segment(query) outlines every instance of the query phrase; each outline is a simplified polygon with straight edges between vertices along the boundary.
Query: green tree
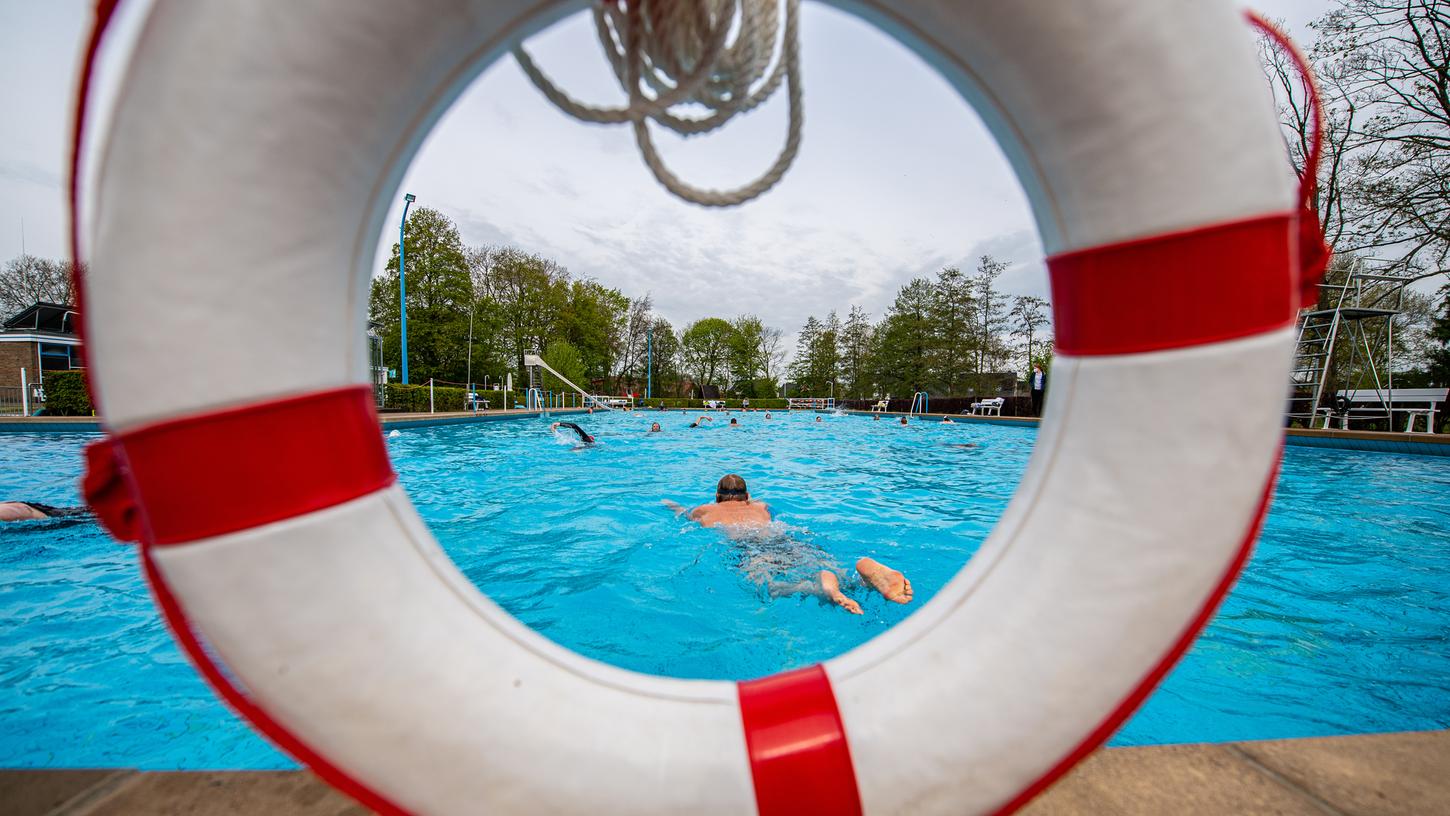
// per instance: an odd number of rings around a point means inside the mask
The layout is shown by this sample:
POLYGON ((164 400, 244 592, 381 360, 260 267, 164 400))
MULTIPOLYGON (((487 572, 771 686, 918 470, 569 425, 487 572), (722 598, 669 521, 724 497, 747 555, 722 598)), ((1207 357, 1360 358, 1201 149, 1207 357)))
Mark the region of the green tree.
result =
POLYGON ((973 293, 974 282, 957 267, 946 267, 941 270, 931 291, 929 315, 932 326, 932 337, 930 361, 933 384, 932 390, 944 395, 964 393, 970 374, 980 371, 980 361, 973 353, 979 345, 973 319, 976 300, 973 293))
MULTIPOLYGON (((566 378, 582 388, 588 388, 586 367, 581 354, 572 344, 564 340, 555 340, 550 343, 541 356, 547 364, 566 378)), ((542 387, 546 390, 572 392, 568 385, 546 371, 542 371, 542 387)))
MULTIPOLYGON (((439 211, 422 206, 411 213, 405 225, 409 360, 410 380, 417 383, 431 377, 461 382, 466 373, 468 317, 473 303, 473 289, 463 243, 455 225, 439 211)), ((373 280, 370 296, 370 319, 379 323, 384 342, 384 359, 387 366, 401 368, 401 326, 398 298, 400 284, 398 247, 395 243, 383 276, 373 280)))
POLYGON ((899 290, 894 303, 875 330, 871 366, 876 383, 888 394, 904 394, 926 389, 931 376, 929 355, 933 341, 933 325, 930 315, 933 300, 932 283, 923 277, 911 281, 899 290))
POLYGON ((558 322, 569 301, 570 289, 568 272, 551 260, 509 246, 493 251, 484 286, 490 305, 493 309, 501 334, 499 342, 517 381, 524 377, 523 355, 541 351, 549 340, 563 335, 558 322))
POLYGON ((615 361, 620 354, 624 324, 628 314, 629 301, 622 293, 591 280, 577 280, 570 283, 567 298, 560 312, 557 333, 577 348, 589 382, 606 380, 613 372, 615 361))
POLYGON ((707 385, 720 385, 720 380, 727 372, 727 363, 730 340, 734 332, 733 326, 726 320, 719 318, 704 318, 689 324, 679 337, 681 361, 684 372, 692 378, 696 386, 702 388, 707 385))
POLYGON ((758 393, 765 367, 764 337, 766 328, 761 320, 753 315, 743 315, 734 319, 728 349, 728 364, 733 391, 737 395, 745 397, 772 396, 774 391, 758 393))
POLYGON ((861 307, 853 305, 842 328, 839 340, 840 366, 844 395, 854 398, 863 398, 873 394, 873 383, 869 366, 873 334, 873 329, 868 315, 861 307))
POLYGON ((649 361, 653 371, 650 391, 653 396, 681 396, 681 352, 678 338, 670 323, 663 318, 655 317, 652 323, 652 347, 649 361))

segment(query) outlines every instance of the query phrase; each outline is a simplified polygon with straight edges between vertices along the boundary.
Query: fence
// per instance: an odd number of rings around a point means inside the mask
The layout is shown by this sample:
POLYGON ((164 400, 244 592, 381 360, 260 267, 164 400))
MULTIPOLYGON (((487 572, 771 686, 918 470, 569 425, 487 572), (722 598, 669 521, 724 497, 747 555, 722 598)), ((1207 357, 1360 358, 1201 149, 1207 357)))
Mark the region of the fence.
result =
POLYGON ((0 386, 0 416, 18 416, 33 415, 45 405, 45 396, 43 387, 37 383, 31 383, 26 386, 0 386), (29 390, 28 399, 25 391, 29 390))

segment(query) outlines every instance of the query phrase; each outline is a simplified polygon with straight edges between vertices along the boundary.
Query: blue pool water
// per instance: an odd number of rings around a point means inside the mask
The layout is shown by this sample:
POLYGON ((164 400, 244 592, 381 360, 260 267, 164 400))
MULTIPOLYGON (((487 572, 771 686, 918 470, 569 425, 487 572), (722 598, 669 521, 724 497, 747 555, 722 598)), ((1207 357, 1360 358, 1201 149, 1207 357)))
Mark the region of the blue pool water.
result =
MULTIPOLYGON (((546 421, 529 419, 401 430, 387 439, 396 467, 422 513, 456 563, 485 592, 542 634, 586 655, 637 670, 683 677, 746 678, 814 662, 861 644, 913 612, 956 572, 990 531, 1026 465, 1036 431, 986 424, 896 426, 863 418, 740 414, 745 427, 688 430, 690 415, 606 414, 579 419, 600 436, 600 445, 583 451, 549 433, 546 421), (771 599, 740 570, 740 552, 719 533, 683 522, 660 504, 666 498, 690 505, 709 501, 719 475, 736 471, 777 514, 779 540, 801 551, 803 576, 816 561, 846 567, 865 554, 904 571, 915 585, 917 603, 904 608, 846 584, 867 613, 857 617, 801 596, 771 599), (657 419, 667 433, 643 433, 657 419)), ((1208 630, 1145 706, 1113 739, 1116 744, 1212 741, 1450 727, 1450 465, 1438 458, 1291 447, 1260 545, 1244 576, 1208 630)), ((46 521, 0 527, 0 767, 278 768, 292 764, 231 715, 194 674, 154 613, 131 548, 111 542, 93 525, 46 521)), ((0 497, 74 504, 84 434, 0 435, 0 497)))

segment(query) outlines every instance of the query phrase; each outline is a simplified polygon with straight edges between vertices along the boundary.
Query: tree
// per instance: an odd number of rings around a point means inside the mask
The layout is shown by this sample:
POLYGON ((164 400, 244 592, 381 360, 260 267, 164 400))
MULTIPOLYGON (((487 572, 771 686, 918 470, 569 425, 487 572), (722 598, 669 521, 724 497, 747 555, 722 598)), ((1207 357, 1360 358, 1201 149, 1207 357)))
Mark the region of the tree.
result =
POLYGON ((1025 295, 1015 297, 1010 315, 1014 322, 1013 329, 1014 334, 1025 339, 1025 360, 1024 371, 1030 372, 1036 359, 1033 352, 1034 338, 1036 331, 1050 322, 1045 310, 1048 305, 1046 299, 1035 296, 1025 295))
POLYGON ((1355 210, 1348 249, 1391 257, 1400 269, 1424 275, 1450 272, 1450 33, 1450 6, 1440 0, 1339 0, 1339 6, 1311 25, 1319 35, 1313 54, 1339 71, 1336 78, 1342 96, 1363 112, 1353 127, 1353 149, 1359 172, 1351 191, 1355 210))
POLYGON ((48 302, 75 307, 75 296, 72 284, 72 265, 70 261, 56 261, 24 254, 11 259, 0 272, 0 319, 8 318, 28 308, 38 302, 48 302))
POLYGON ((679 343, 683 366, 686 372, 702 390, 706 385, 719 385, 719 378, 725 371, 730 339, 734 330, 729 322, 720 318, 703 318, 692 323, 680 334, 679 343))
MULTIPOLYGON (((1325 114, 1324 149, 1313 203, 1325 227, 1327 240, 1336 253, 1355 253, 1384 260, 1388 265, 1382 271, 1418 278, 1450 272, 1450 148, 1450 93, 1446 93, 1450 67, 1450 7, 1440 0, 1337 0, 1338 6, 1310 25, 1318 37, 1310 54, 1325 114)), ((1265 68, 1276 90, 1291 160, 1302 178, 1311 129, 1306 90, 1283 54, 1266 45, 1262 52, 1265 68)))
MULTIPOLYGON (((411 213, 404 227, 404 239, 407 244, 407 300, 410 379, 421 381, 429 377, 460 381, 466 376, 468 320, 474 297, 469 265, 460 236, 454 224, 440 212, 431 208, 421 207, 411 213)), ((400 283, 398 246, 394 245, 384 276, 374 279, 370 296, 370 318, 381 325, 386 365, 401 367, 400 321, 398 297, 400 283)))
MULTIPOLYGON (((541 356, 547 364, 561 375, 582 388, 588 388, 585 380, 587 376, 585 365, 580 352, 566 340, 555 340, 550 343, 541 356)), ((573 391, 567 385, 547 371, 542 371, 542 389, 554 391, 573 391)))
POLYGON ((655 319, 652 313, 652 298, 647 293, 644 297, 631 300, 625 315, 621 335, 621 342, 617 377, 623 391, 636 392, 636 382, 642 382, 646 377, 646 367, 650 353, 650 331, 655 319))
POLYGON ((900 289, 892 306, 873 333, 874 340, 870 366, 874 381, 888 394, 899 394, 925 390, 931 377, 929 355, 933 341, 930 313, 934 295, 931 281, 918 277, 900 289))
POLYGON ((763 346, 765 327, 761 319, 753 315, 743 315, 734 319, 728 349, 728 364, 733 392, 741 397, 756 397, 768 395, 772 392, 757 393, 765 366, 763 346))
POLYGON ((680 396, 680 356, 680 347, 678 338, 670 323, 666 319, 655 317, 652 323, 652 347, 651 360, 653 372, 650 392, 655 395, 675 394, 680 396))
POLYGON ((1429 332, 1431 340, 1426 356, 1428 364, 1427 368, 1431 384, 1442 386, 1450 385, 1450 283, 1439 288, 1439 302, 1435 317, 1429 332))
POLYGON ((853 306, 842 328, 839 342, 843 391, 848 397, 863 398, 872 394, 872 379, 869 367, 873 330, 868 314, 859 306, 853 306))
POLYGON ((974 326, 973 316, 978 304, 974 295, 975 282, 966 276, 956 267, 946 267, 941 270, 931 292, 929 315, 932 326, 931 368, 935 382, 933 388, 942 394, 962 393, 966 386, 969 373, 981 370, 980 360, 973 361, 974 351, 983 347, 974 326))
POLYGON ((551 260, 517 249, 506 247, 494 251, 487 279, 488 299, 496 311, 502 335, 500 343, 509 358, 516 378, 523 377, 523 355, 541 351, 549 339, 559 335, 558 322, 568 302, 570 292, 568 271, 551 260))
MULTIPOLYGON (((1006 296, 996 289, 996 280, 1007 269, 1007 264, 988 255, 982 255, 972 282, 975 296, 977 361, 976 371, 979 375, 991 372, 999 368, 1006 356, 1006 346, 1001 337, 1002 332, 1006 325, 1006 296)), ((976 388, 981 389, 980 377, 976 388)))
POLYGON ((766 326, 763 330, 761 337, 762 387, 772 395, 778 393, 780 385, 779 381, 782 371, 786 351, 783 345, 783 332, 780 328, 766 326))
POLYGON ((558 324, 553 334, 569 341, 579 351, 587 380, 603 380, 613 373, 615 360, 621 350, 624 325, 628 315, 629 301, 622 293, 591 280, 576 280, 569 283, 566 298, 558 316, 558 324))

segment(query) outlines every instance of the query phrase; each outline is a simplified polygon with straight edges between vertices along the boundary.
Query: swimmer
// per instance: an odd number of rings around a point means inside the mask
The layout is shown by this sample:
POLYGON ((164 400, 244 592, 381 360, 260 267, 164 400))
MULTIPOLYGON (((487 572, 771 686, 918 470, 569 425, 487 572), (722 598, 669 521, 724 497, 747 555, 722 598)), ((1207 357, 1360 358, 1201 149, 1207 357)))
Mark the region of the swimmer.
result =
MULTIPOLYGON (((732 529, 737 533, 763 528, 772 522, 772 514, 766 504, 751 499, 744 479, 736 474, 727 474, 718 481, 715 502, 688 510, 678 503, 668 500, 661 502, 667 507, 704 527, 723 527, 732 529)), ((913 598, 913 588, 903 574, 868 557, 861 557, 854 566, 863 584, 879 593, 888 600, 901 604, 908 604, 913 598)), ((853 614, 863 614, 859 604, 842 592, 836 570, 821 569, 813 580, 794 583, 771 583, 771 595, 808 594, 824 598, 853 614)), ((770 566, 781 566, 775 558, 770 566)))
POLYGON ((906 416, 901 416, 899 422, 900 425, 904 426, 908 425, 908 420, 906 416))
POLYGON ((944 424, 955 424, 953 420, 949 417, 943 417, 942 422, 944 424))
POLYGON ((815 422, 817 423, 821 423, 823 418, 819 415, 818 414, 815 418, 815 422))
POLYGON ((733 428, 737 428, 741 427, 738 422, 737 418, 731 418, 729 425, 729 427, 733 428))
POLYGON ((690 428, 696 428, 703 427, 703 424, 707 422, 713 422, 713 418, 709 416, 700 416, 697 420, 688 426, 690 428))
POLYGON ((660 433, 662 430, 661 426, 659 422, 653 422, 650 427, 648 433, 660 433))
POLYGON ((36 502, 0 502, 0 522, 38 520, 57 518, 78 518, 91 516, 91 510, 87 507, 56 507, 36 502))
POLYGON ((872 417, 873 421, 875 421, 879 422, 880 420, 880 415, 878 414, 873 413, 872 417))
POLYGON ((584 445, 589 445, 595 442, 595 438, 586 432, 578 425, 572 422, 553 422, 550 427, 550 431, 556 431, 561 427, 570 429, 577 433, 580 440, 584 445))
POLYGON ((766 411, 764 417, 765 420, 769 420, 773 418, 771 412, 767 411, 766 411))

